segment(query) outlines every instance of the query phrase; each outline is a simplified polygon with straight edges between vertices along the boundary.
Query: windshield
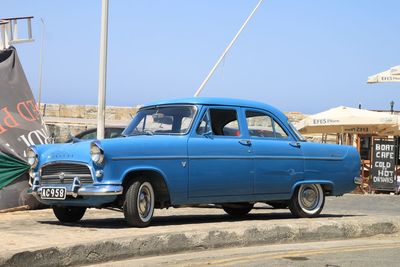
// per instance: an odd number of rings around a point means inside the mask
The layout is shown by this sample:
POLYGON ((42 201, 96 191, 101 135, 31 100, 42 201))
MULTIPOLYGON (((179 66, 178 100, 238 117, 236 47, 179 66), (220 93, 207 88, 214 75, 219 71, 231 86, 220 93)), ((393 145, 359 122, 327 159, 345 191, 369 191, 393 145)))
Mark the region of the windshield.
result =
POLYGON ((289 120, 288 123, 288 124, 292 130, 295 133, 296 137, 300 140, 298 141, 306 142, 306 140, 296 128, 289 120))
POLYGON ((196 110, 196 106, 186 105, 180 106, 163 106, 140 109, 128 127, 124 130, 123 135, 127 136, 134 135, 165 135, 186 134, 190 129, 196 110))

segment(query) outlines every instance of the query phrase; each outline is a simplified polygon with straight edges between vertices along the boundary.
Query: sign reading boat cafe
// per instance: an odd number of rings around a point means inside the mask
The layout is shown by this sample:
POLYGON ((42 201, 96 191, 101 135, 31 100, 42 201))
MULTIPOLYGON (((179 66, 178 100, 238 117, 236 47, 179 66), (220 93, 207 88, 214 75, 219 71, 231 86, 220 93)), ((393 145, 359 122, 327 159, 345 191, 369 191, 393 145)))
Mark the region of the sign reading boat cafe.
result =
POLYGON ((395 185, 395 163, 396 155, 395 157, 396 146, 394 140, 385 140, 375 139, 374 145, 373 156, 371 171, 372 184, 373 188, 377 189, 388 190, 393 190, 395 185))

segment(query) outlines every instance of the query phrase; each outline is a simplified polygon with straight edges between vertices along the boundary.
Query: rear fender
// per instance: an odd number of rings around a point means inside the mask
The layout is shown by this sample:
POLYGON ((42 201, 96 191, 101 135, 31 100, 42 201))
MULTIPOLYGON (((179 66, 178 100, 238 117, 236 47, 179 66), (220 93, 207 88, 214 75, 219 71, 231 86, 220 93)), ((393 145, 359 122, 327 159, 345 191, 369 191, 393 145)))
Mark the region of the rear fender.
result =
POLYGON ((297 187, 298 187, 303 184, 320 184, 325 192, 328 192, 327 195, 330 195, 332 191, 333 193, 334 188, 334 184, 332 181, 328 180, 302 180, 304 181, 299 181, 294 184, 291 189, 291 197, 292 197, 297 187))

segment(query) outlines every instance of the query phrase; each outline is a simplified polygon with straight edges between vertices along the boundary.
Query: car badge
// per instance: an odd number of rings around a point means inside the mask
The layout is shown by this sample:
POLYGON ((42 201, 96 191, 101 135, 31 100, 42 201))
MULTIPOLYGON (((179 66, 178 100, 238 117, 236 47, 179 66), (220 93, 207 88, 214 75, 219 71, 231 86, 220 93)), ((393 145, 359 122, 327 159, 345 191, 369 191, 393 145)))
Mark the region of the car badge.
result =
POLYGON ((59 178, 62 183, 63 183, 65 177, 65 173, 61 172, 60 174, 59 172, 59 178))
POLYGON ((182 161, 181 163, 183 168, 185 168, 187 163, 186 161, 182 161))

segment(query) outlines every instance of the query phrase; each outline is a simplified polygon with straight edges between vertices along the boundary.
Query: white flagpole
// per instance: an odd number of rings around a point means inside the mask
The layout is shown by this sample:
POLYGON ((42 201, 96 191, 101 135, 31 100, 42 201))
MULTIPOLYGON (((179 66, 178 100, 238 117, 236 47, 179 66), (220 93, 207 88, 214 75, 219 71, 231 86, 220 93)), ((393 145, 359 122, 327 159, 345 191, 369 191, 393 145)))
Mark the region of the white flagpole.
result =
POLYGON ((260 0, 249 16, 244 23, 235 36, 227 47, 222 54, 214 66, 209 73, 196 92, 194 96, 196 97, 199 96, 202 91, 220 64, 236 41, 242 32, 254 15, 264 0, 260 0))

